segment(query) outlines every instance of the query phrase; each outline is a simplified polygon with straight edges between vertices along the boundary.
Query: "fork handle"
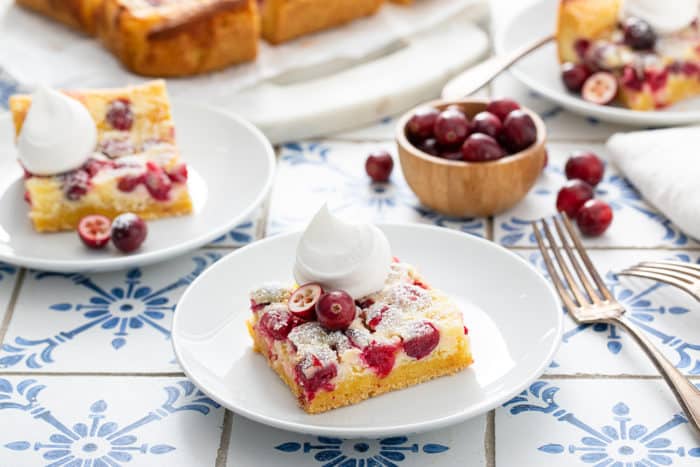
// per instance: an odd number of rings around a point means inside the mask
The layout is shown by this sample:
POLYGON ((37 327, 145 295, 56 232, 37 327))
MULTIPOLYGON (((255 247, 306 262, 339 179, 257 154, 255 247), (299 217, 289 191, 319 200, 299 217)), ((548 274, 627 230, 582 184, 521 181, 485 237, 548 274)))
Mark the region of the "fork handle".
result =
POLYGON ((629 333, 643 349, 652 361, 672 390, 687 417, 696 430, 700 431, 700 392, 689 379, 680 372, 648 339, 624 314, 623 316, 611 320, 612 324, 617 324, 629 333))

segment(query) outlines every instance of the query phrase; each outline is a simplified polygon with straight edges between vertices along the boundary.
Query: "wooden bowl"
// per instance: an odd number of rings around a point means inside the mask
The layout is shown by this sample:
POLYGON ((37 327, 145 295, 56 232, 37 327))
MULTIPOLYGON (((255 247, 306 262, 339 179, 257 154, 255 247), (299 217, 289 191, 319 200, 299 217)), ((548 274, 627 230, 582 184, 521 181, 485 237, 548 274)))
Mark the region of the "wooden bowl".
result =
MULTIPOLYGON (((537 129, 537 140, 533 145, 522 151, 495 161, 483 162, 474 162, 452 161, 432 156, 419 150, 408 141, 405 131, 406 124, 417 108, 402 116, 397 125, 396 136, 400 161, 404 176, 412 190, 424 205, 446 215, 456 217, 481 217, 494 215, 507 210, 522 200, 534 185, 545 164, 545 151, 546 127, 537 114, 528 109, 522 108, 532 117, 537 129)), ((470 119, 479 112, 485 110, 488 101, 484 100, 466 99, 457 101, 434 101, 427 104, 441 110, 452 104, 460 105, 470 119)))

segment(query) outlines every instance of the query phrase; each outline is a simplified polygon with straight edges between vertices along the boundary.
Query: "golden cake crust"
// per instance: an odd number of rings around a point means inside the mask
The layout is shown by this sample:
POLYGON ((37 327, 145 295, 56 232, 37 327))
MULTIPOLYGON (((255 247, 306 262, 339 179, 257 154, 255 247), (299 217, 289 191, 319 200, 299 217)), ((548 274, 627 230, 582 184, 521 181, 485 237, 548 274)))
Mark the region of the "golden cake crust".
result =
POLYGON ((314 32, 340 25, 356 19, 374 14, 383 4, 385 0, 266 0, 263 4, 261 13, 262 21, 262 35, 269 43, 278 44, 314 32))
POLYGON ((374 374, 367 374, 343 382, 336 386, 333 391, 320 391, 309 403, 303 395, 303 389, 291 378, 287 374, 279 362, 272 359, 265 351, 264 340, 252 328, 249 323, 249 330, 254 341, 254 350, 264 356, 268 364, 291 390, 296 398, 300 407, 308 413, 315 414, 358 403, 373 397, 393 391, 410 387, 439 377, 457 374, 473 363, 467 340, 462 340, 454 353, 436 356, 403 364, 397 367, 385 378, 381 378, 374 374))
POLYGON ((260 22, 256 0, 200 0, 180 1, 169 4, 167 0, 155 7, 144 0, 17 0, 18 4, 48 16, 99 38, 102 42, 129 70, 145 76, 164 77, 174 77, 194 75, 219 70, 234 64, 252 60, 257 56, 260 22))
POLYGON ((256 0, 206 0, 195 4, 177 5, 154 8, 136 8, 133 1, 117 0, 104 0, 100 14, 97 35, 106 47, 114 53, 128 69, 142 75, 172 77, 192 75, 215 71, 237 63, 253 60, 258 54, 259 19, 256 0))
POLYGON ((17 4, 24 7, 50 17, 64 24, 92 35, 95 34, 96 22, 96 13, 103 0, 16 0, 17 4))

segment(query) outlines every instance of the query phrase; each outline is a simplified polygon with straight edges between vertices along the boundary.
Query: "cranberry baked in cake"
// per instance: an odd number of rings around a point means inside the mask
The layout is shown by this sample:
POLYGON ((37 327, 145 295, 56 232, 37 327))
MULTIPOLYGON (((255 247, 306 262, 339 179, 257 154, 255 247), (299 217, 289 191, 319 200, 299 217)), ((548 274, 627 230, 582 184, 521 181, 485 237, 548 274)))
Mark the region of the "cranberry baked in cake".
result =
POLYGON ((289 387, 303 409, 309 413, 317 413, 352 404, 387 392, 404 388, 438 377, 457 373, 472 363, 468 336, 462 313, 451 299, 441 291, 430 286, 414 267, 391 257, 387 238, 374 226, 350 226, 332 217, 324 207, 316 216, 305 232, 299 245, 294 275, 301 286, 266 285, 252 291, 250 296, 252 315, 248 322, 255 349, 265 357, 269 365, 289 387))
POLYGON ((58 92, 44 89, 32 96, 18 95, 10 97, 10 106, 18 138, 19 161, 25 168, 25 198, 30 207, 30 218, 38 232, 73 230, 84 216, 98 214, 113 218, 124 212, 133 212, 146 220, 188 214, 193 210, 187 186, 187 166, 181 160, 175 141, 175 129, 164 81, 154 81, 143 85, 119 89, 58 92))
POLYGON ((634 110, 651 110, 665 107, 700 94, 700 25, 698 21, 699 4, 697 0, 678 0, 671 3, 653 0, 560 0, 556 38, 559 58, 563 65, 563 78, 567 88, 573 92, 581 92, 584 98, 595 103, 605 104, 615 99, 624 106, 634 110))

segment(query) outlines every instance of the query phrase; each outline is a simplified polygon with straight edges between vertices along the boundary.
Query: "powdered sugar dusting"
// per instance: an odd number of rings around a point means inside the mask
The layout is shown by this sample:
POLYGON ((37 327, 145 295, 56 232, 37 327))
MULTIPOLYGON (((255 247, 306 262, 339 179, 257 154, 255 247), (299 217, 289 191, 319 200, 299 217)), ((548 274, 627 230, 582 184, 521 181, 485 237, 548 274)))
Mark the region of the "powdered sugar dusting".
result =
POLYGON ((291 293, 289 289, 278 283, 267 283, 260 287, 251 291, 249 295, 251 300, 258 304, 266 303, 285 302, 287 301, 291 293))
POLYGON ((329 333, 317 322, 307 322, 293 329, 288 336, 289 339, 296 348, 298 353, 301 357, 302 368, 304 362, 308 360, 306 356, 311 355, 315 356, 324 364, 328 362, 337 361, 337 357, 336 352, 333 347, 333 344, 338 342, 338 338, 332 337, 334 333, 329 333))

